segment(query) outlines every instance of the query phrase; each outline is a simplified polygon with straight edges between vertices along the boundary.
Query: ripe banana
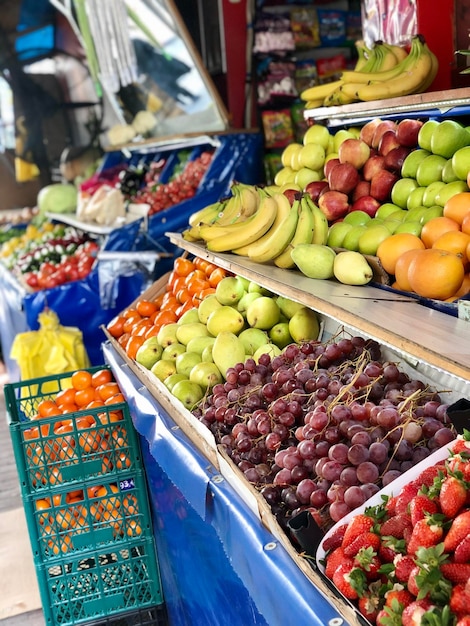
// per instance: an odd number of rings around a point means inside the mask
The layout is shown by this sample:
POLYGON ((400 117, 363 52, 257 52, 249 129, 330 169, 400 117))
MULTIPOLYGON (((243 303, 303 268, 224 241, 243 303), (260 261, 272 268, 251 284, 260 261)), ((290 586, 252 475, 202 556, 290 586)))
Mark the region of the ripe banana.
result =
POLYGON ((342 80, 338 80, 332 82, 315 85, 304 90, 300 94, 301 99, 307 102, 317 100, 322 100, 326 97, 337 88, 341 84, 342 80))
POLYGON ((313 216, 314 220, 314 225, 313 236, 311 242, 312 243, 324 245, 326 244, 328 237, 328 232, 329 228, 328 221, 325 215, 317 205, 313 201, 307 193, 306 199, 309 204, 312 211, 313 216))
POLYGON ((311 100, 307 101, 304 108, 307 110, 318 108, 323 106, 325 98, 321 98, 319 99, 311 100))
POLYGON ((277 229, 290 212, 291 206, 287 196, 281 192, 275 192, 272 196, 277 205, 277 209, 276 216, 272 225, 262 236, 253 243, 238 248, 232 249, 232 252, 240 256, 249 256, 249 250, 252 245, 263 245, 263 241, 269 238, 273 230, 277 229))
POLYGON ((298 244, 311 243, 313 237, 314 227, 314 219, 312 210, 309 203, 306 200, 304 195, 300 201, 299 216, 294 236, 283 252, 278 257, 274 258, 274 263, 278 268, 289 269, 296 265, 292 259, 291 252, 298 244))
POLYGON ((250 260, 259 263, 266 263, 272 261, 283 252, 292 239, 295 233, 299 216, 300 199, 295 199, 287 215, 278 225, 276 229, 270 231, 269 237, 265 238, 261 241, 256 241, 248 248, 248 256, 250 260))
POLYGON ((205 207, 191 214, 188 221, 190 226, 193 227, 198 225, 202 223, 209 223, 215 221, 220 213, 223 212, 225 206, 228 201, 228 198, 224 198, 205 207))
MULTIPOLYGON (((401 74, 406 69, 409 58, 408 54, 406 58, 399 62, 394 64, 391 68, 385 70, 381 69, 373 71, 366 71, 346 70, 342 72, 341 78, 344 83, 356 83, 369 84, 376 81, 381 81, 381 82, 390 80, 401 74)), ((413 50, 413 43, 410 51, 410 55, 413 50)), ((414 43, 416 38, 412 39, 414 43)))
POLYGON ((261 200, 256 212, 245 220, 225 227, 219 227, 223 232, 206 243, 207 249, 214 252, 227 252, 232 250, 249 244, 260 238, 271 226, 276 216, 277 210, 277 204, 273 197, 266 195, 261 200))
POLYGON ((369 56, 371 51, 365 44, 364 40, 355 40, 355 46, 358 58, 355 65, 355 70, 361 70, 367 62, 369 56))
POLYGON ((428 52, 431 58, 432 64, 429 74, 424 81, 420 88, 416 93, 422 93, 426 91, 430 87, 436 76, 439 68, 439 62, 437 57, 428 47, 426 43, 424 45, 428 52))
POLYGON ((408 55, 406 48, 399 45, 393 44, 391 44, 383 42, 383 45, 390 49, 397 59, 398 63, 399 62, 405 59, 408 55))

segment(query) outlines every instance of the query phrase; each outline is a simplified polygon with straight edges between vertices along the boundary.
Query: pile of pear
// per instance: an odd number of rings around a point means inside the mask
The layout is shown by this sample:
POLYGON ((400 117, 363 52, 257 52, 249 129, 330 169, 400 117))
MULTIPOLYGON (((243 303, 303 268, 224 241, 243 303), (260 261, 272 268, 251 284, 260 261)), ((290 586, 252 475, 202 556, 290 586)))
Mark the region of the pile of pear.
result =
POLYGON ((251 358, 257 363, 261 355, 266 353, 272 358, 280 354, 288 344, 317 340, 320 336, 321 323, 317 314, 308 307, 282 296, 277 295, 253 282, 239 276, 229 276, 219 282, 214 293, 207 296, 195 307, 185 312, 177 322, 163 325, 157 335, 147 338, 136 354, 136 362, 162 383, 189 411, 216 385, 225 381, 227 370, 251 358))

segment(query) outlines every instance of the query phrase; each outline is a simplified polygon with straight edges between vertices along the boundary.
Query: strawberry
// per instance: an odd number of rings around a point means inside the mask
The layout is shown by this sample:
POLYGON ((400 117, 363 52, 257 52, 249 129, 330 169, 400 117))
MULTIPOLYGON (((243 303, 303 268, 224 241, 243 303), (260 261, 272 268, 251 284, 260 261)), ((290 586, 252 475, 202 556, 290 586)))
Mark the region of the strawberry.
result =
POLYGON ((455 455, 462 453, 466 453, 470 455, 470 441, 466 439, 463 435, 458 435, 452 444, 451 448, 452 450, 452 454, 455 455))
POLYGON ((361 595, 365 585, 365 575, 360 568, 355 567, 343 562, 336 570, 333 575, 332 581, 340 592, 348 599, 357 599, 361 595))
POLYGON ((416 565, 411 569, 407 583, 407 588, 410 593, 416 597, 417 597, 420 591, 416 581, 416 577, 421 571, 419 566, 416 565))
POLYGON ((458 619, 456 626, 470 626, 470 615, 466 615, 458 619))
POLYGON ((403 626, 417 626, 421 625, 423 615, 428 611, 432 610, 433 606, 429 600, 424 599, 422 600, 416 600, 408 605, 403 611, 402 616, 402 622, 403 626))
POLYGON ((372 623, 376 623, 377 616, 382 605, 382 600, 378 592, 380 583, 375 582, 369 585, 362 596, 358 600, 358 608, 360 613, 372 623))
POLYGON ((450 518, 454 518, 463 507, 465 505, 467 497, 467 491, 465 483, 454 476, 451 475, 446 477, 441 486, 439 497, 439 503, 444 514, 450 518))
POLYGON ((387 513, 391 516, 396 515, 396 505, 398 496, 390 496, 385 503, 385 509, 387 513))
POLYGON ((440 568, 442 573, 447 579, 456 584, 460 584, 465 585, 470 577, 470 564, 466 563, 464 564, 448 562, 441 564, 440 568))
POLYGON ((382 565, 382 563, 373 548, 369 547, 370 548, 361 548, 354 557, 354 565, 360 567, 365 572, 367 580, 373 581, 380 577, 379 571, 382 565))
POLYGON ((393 561, 395 568, 394 572, 396 580, 402 583, 406 583, 412 570, 415 566, 414 558, 410 555, 405 555, 399 554, 393 561))
POLYGON ((412 499, 416 496, 421 486, 413 481, 403 486, 397 497, 397 500, 395 508, 397 514, 402 513, 409 513, 409 504, 412 499))
POLYGON ((395 558, 405 552, 406 545, 404 539, 398 539, 392 536, 382 536, 381 544, 379 550, 379 556, 384 563, 389 563, 393 562, 395 558))
POLYGON ((373 518, 363 513, 354 516, 349 522, 342 541, 342 546, 344 547, 350 544, 354 539, 360 535, 365 532, 371 531, 375 523, 373 518))
POLYGON ((439 471, 445 471, 445 467, 443 463, 439 463, 432 466, 428 467, 423 470, 414 481, 415 482, 421 485, 424 485, 428 487, 432 486, 435 478, 439 476, 439 471))
POLYGON ((345 557, 343 548, 340 546, 334 550, 327 555, 326 560, 325 571, 325 575, 330 579, 332 579, 334 573, 341 563, 345 562, 349 562, 352 567, 353 563, 352 559, 348 559, 345 557))
POLYGON ((466 510, 458 514, 453 521, 444 539, 444 547, 447 552, 454 551, 457 546, 470 532, 470 510, 466 510))
POLYGON ((470 563, 470 535, 468 535, 456 546, 454 554, 454 562, 459 563, 470 563))
POLYGON ((397 588, 393 588, 385 593, 385 606, 391 607, 394 599, 405 608, 409 604, 414 601, 414 597, 407 589, 403 588, 399 585, 397 588))
POLYGON ((429 516, 422 519, 417 522, 414 527, 409 541, 407 547, 407 553, 411 555, 416 554, 416 551, 421 547, 427 548, 435 545, 441 541, 444 534, 443 526, 435 516, 429 516))
POLYGON ((426 513, 430 514, 438 512, 438 506, 435 500, 431 499, 425 494, 420 492, 411 500, 409 506, 411 522, 413 526, 420 520, 424 518, 426 513))
POLYGON ((460 618, 467 615, 468 611, 470 607, 470 596, 466 591, 465 585, 458 584, 453 587, 449 603, 450 609, 460 618))
POLYGON ((412 525, 410 515, 401 513, 403 514, 398 514, 391 517, 382 523, 380 527, 380 534, 383 536, 391 536, 399 539, 404 537, 403 536, 404 531, 407 527, 411 528, 412 525))
POLYGON ((333 531, 330 536, 326 538, 323 542, 323 548, 326 554, 336 548, 341 545, 347 526, 347 524, 342 524, 333 531))
POLYGON ((343 546, 345 556, 350 557, 355 557, 360 550, 367 548, 371 548, 375 551, 379 550, 380 544, 380 537, 376 533, 370 532, 364 532, 356 537, 352 542, 347 545, 343 546))

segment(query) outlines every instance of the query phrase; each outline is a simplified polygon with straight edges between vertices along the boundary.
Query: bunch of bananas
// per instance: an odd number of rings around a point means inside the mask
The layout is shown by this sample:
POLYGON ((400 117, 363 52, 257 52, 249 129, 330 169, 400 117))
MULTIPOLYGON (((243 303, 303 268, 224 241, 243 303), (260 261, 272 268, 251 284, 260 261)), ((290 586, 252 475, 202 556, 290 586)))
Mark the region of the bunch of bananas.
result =
POLYGON ((422 35, 417 35, 412 38, 409 52, 400 46, 393 45, 378 41, 371 50, 362 45, 357 45, 359 56, 355 69, 342 72, 340 79, 334 82, 311 87, 303 91, 300 95, 301 99, 305 101, 307 110, 321 106, 335 106, 348 104, 361 101, 372 101, 385 99, 424 92, 431 85, 438 71, 438 60, 435 54, 428 47, 422 35))
POLYGON ((309 194, 299 192, 291 203, 286 195, 278 191, 268 192, 262 188, 246 185, 234 184, 232 196, 193 214, 189 219, 190 227, 182 233, 184 239, 194 241, 204 241, 207 249, 213 252, 231 252, 257 263, 272 263, 281 268, 288 269, 295 266, 290 253, 296 245, 306 243, 326 244, 328 236, 328 222, 322 211, 312 200, 309 194), (254 195, 258 198, 256 210, 252 210, 251 200, 254 195), (238 205, 238 217, 234 217, 232 205, 238 205), (249 206, 242 206, 246 195, 249 206), (253 192, 248 195, 247 190, 253 192))

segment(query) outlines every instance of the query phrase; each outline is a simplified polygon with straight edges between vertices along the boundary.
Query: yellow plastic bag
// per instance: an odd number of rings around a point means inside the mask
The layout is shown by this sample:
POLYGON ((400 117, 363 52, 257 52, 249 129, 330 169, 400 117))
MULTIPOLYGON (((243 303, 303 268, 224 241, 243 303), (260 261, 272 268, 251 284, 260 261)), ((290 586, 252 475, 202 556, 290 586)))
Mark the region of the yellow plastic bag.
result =
POLYGON ((31 331, 17 334, 13 342, 10 354, 11 358, 18 362, 21 378, 23 380, 58 374, 90 367, 89 359, 83 341, 82 332, 78 328, 61 326, 57 314, 53 311, 47 308, 39 314, 38 319, 40 328, 36 331, 31 331))

